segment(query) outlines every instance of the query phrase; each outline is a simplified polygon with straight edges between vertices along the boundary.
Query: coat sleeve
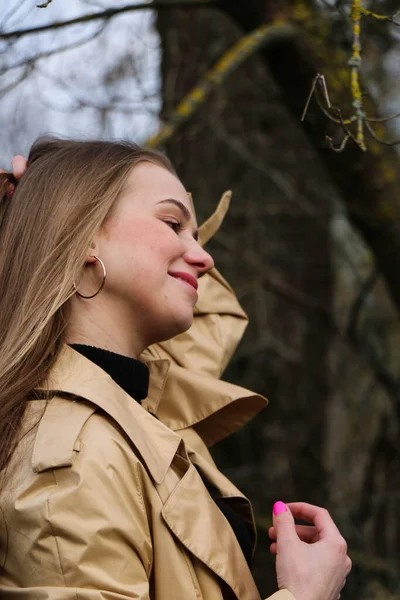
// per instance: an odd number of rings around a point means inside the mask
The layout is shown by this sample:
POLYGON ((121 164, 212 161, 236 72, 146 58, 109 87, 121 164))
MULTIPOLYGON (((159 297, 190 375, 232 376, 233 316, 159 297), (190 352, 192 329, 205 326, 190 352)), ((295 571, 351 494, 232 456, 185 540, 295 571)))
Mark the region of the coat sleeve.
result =
POLYGON ((17 501, 19 527, 28 532, 34 543, 21 544, 20 552, 26 552, 26 560, 21 554, 15 560, 15 579, 19 579, 17 588, 0 586, 0 596, 12 599, 27 600, 149 600, 149 580, 152 563, 152 547, 148 516, 142 494, 144 473, 138 460, 133 460, 124 440, 105 424, 101 416, 93 415, 85 426, 87 430, 72 467, 56 468, 39 473, 38 477, 17 501))

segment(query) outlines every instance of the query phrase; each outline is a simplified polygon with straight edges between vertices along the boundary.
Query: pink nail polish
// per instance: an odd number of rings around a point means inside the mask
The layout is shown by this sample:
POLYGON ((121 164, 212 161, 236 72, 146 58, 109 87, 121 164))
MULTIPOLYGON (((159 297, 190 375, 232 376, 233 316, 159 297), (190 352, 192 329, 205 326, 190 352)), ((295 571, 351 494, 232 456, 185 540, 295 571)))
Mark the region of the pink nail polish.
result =
POLYGON ((280 514, 280 513, 288 511, 287 510, 287 508, 286 504, 280 501, 277 501, 273 506, 273 514, 276 515, 280 514))

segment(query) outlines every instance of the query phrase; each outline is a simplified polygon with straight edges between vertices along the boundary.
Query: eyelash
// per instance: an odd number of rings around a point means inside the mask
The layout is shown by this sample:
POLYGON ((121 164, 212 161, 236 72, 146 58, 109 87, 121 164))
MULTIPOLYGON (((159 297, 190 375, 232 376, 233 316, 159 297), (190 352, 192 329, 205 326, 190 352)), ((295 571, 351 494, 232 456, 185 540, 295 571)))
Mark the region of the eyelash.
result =
POLYGON ((170 226, 170 228, 178 234, 183 228, 183 227, 182 223, 178 222, 169 221, 165 221, 168 226, 170 226))

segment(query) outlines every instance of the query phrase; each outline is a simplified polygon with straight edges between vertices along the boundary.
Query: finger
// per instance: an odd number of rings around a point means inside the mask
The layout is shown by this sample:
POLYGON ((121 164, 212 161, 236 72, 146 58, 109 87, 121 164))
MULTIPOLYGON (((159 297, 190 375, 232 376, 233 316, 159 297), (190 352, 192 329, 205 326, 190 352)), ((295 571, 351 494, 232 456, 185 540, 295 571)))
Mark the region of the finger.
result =
POLYGON ((16 155, 12 160, 12 167, 13 173, 16 179, 20 179, 25 172, 27 168, 27 162, 28 162, 26 158, 20 155, 16 155))
POLYGON ((277 554, 277 546, 276 542, 272 542, 274 543, 270 544, 270 552, 275 555, 277 554))
POLYGON ((298 543, 299 541, 295 531, 295 525, 293 516, 287 505, 279 501, 274 504, 273 509, 273 523, 275 530, 277 533, 277 544, 292 545, 298 543))
POLYGON ((288 503, 290 510, 295 518, 301 519, 310 523, 314 524, 318 531, 319 539, 340 535, 340 533, 329 513, 326 509, 306 503, 299 502, 297 503, 288 503))
MULTIPOLYGON (((313 526, 295 525, 295 530, 300 540, 307 543, 311 543, 319 540, 317 528, 313 526)), ((277 537, 276 531, 274 527, 270 527, 268 531, 269 536, 272 540, 276 541, 277 537)))

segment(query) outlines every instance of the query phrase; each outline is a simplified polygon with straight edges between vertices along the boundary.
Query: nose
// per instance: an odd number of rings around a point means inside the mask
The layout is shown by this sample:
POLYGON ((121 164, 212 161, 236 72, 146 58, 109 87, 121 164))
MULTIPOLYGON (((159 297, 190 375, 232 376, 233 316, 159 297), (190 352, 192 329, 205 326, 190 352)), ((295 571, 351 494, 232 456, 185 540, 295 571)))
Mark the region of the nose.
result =
POLYGON ((196 268, 199 277, 200 277, 209 271, 214 267, 214 261, 211 255, 207 252, 204 249, 198 242, 194 242, 190 247, 185 254, 185 258, 186 262, 196 268))

